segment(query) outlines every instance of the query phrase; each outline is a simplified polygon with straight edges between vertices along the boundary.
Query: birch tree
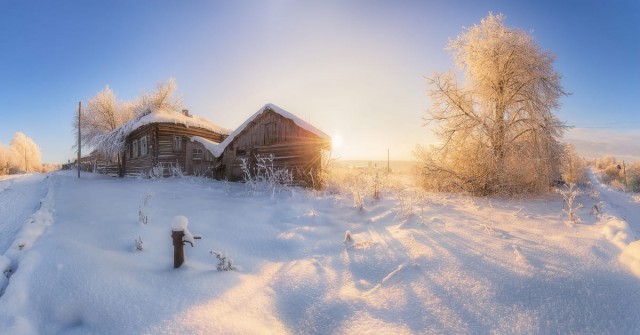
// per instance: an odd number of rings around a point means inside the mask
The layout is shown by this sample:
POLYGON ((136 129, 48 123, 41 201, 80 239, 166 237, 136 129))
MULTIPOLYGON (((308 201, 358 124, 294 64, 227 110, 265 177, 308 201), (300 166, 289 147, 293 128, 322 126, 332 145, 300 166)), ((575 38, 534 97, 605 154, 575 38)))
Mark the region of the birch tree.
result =
POLYGON ((442 141, 441 146, 429 148, 419 147, 416 154, 423 164, 423 172, 427 186, 447 190, 462 190, 482 195, 546 190, 551 182, 559 173, 559 163, 563 148, 559 141, 565 127, 553 113, 559 106, 560 97, 567 95, 560 83, 561 76, 553 68, 554 56, 537 45, 531 35, 519 29, 504 26, 505 17, 501 14, 495 15, 491 13, 478 24, 467 29, 446 47, 452 52, 457 72, 437 73, 427 79, 432 107, 427 111, 426 124, 436 124, 435 131, 442 141))

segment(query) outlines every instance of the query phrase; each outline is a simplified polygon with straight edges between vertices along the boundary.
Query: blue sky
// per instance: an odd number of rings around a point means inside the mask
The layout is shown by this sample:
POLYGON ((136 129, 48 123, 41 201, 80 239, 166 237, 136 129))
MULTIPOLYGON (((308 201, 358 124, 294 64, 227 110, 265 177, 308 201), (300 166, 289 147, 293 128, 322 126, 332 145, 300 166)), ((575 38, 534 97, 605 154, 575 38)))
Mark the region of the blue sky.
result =
POLYGON ((563 75, 562 84, 573 95, 563 98, 558 117, 576 128, 565 135, 583 155, 594 156, 610 153, 630 159, 640 159, 640 111, 637 106, 640 95, 640 2, 636 1, 298 1, 0 1, 0 143, 8 145, 15 132, 23 131, 41 147, 44 162, 65 162, 74 155, 71 123, 79 101, 86 101, 109 84, 120 100, 130 100, 171 77, 175 78, 187 109, 231 129, 235 128, 266 103, 273 103, 309 121, 327 133, 345 140, 333 155, 347 159, 385 159, 388 147, 394 159, 410 159, 414 145, 435 143, 436 138, 420 124, 429 104, 424 77, 453 67, 451 56, 444 48, 448 42, 491 12, 506 14, 506 23, 532 33, 537 43, 557 56, 555 69, 563 75))

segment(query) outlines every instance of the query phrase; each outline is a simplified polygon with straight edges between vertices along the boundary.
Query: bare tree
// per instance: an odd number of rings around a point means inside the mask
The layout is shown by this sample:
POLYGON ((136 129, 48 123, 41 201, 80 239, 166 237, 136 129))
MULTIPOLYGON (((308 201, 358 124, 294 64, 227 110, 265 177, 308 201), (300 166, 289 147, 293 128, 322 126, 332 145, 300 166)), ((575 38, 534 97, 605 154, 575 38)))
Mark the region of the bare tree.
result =
POLYGON ((420 146, 415 153, 424 165, 424 175, 431 187, 450 190, 462 190, 483 195, 504 192, 508 193, 547 190, 552 179, 558 175, 562 146, 559 141, 565 127, 552 112, 559 107, 559 97, 567 95, 560 83, 561 76, 552 67, 554 56, 540 48, 529 34, 519 29, 506 27, 503 14, 494 15, 490 13, 479 25, 475 25, 450 42, 447 49, 452 51, 461 80, 454 72, 433 74, 428 80, 432 105, 425 120, 427 125, 433 122, 439 126, 434 130, 442 141, 442 146, 429 149, 420 146))

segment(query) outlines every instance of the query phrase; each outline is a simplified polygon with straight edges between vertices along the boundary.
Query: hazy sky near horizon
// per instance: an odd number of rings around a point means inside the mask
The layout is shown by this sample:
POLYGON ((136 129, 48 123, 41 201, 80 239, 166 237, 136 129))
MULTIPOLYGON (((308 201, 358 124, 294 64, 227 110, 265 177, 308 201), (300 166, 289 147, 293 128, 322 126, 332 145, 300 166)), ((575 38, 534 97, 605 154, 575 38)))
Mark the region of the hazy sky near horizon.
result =
POLYGON ((573 95, 563 98, 558 117, 574 128, 565 138, 576 145, 581 154, 591 157, 609 153, 629 159, 640 159, 640 109, 640 2, 631 0, 613 1, 588 0, 550 1, 297 1, 293 0, 255 1, 20 1, 0 0, 0 143, 8 145, 15 132, 22 131, 40 146, 44 162, 61 163, 74 156, 71 123, 79 101, 85 102, 108 84, 120 100, 130 100, 173 76, 191 114, 203 116, 227 128, 235 128, 266 103, 273 103, 307 120, 330 135, 343 137, 343 145, 333 155, 346 159, 385 159, 389 147, 392 159, 409 159, 416 144, 435 144, 436 138, 422 125, 422 118, 430 104, 424 77, 454 67, 451 55, 444 49, 448 42, 492 12, 507 15, 506 24, 532 33, 538 45, 556 55, 555 69, 563 75, 562 84, 573 95))

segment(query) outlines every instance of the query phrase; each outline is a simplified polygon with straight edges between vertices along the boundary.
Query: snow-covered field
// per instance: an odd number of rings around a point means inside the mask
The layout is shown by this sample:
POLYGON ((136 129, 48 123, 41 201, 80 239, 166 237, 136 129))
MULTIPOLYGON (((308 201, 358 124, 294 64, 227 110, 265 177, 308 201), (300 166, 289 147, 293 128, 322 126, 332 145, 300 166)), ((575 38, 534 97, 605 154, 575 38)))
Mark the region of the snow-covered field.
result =
POLYGON ((578 211, 579 223, 569 224, 558 193, 531 199, 472 198, 460 195, 383 192, 381 200, 366 199, 364 211, 354 208, 349 194, 325 194, 302 190, 248 194, 245 185, 194 178, 153 180, 119 179, 85 173, 80 180, 73 171, 0 179, 0 271, 0 334, 258 334, 262 333, 323 334, 497 333, 502 334, 638 334, 640 319, 640 242, 635 242, 639 223, 637 198, 614 192, 597 183, 578 198, 585 206, 578 211), (188 218, 190 232, 203 236, 193 247, 185 246, 186 262, 181 268, 173 270, 172 219, 179 214, 188 218), (237 271, 216 271, 217 261, 209 252, 215 249, 231 258, 237 271), (344 244, 346 230, 350 231, 354 241, 344 244), (136 251, 136 238, 142 241, 142 251, 136 251))

